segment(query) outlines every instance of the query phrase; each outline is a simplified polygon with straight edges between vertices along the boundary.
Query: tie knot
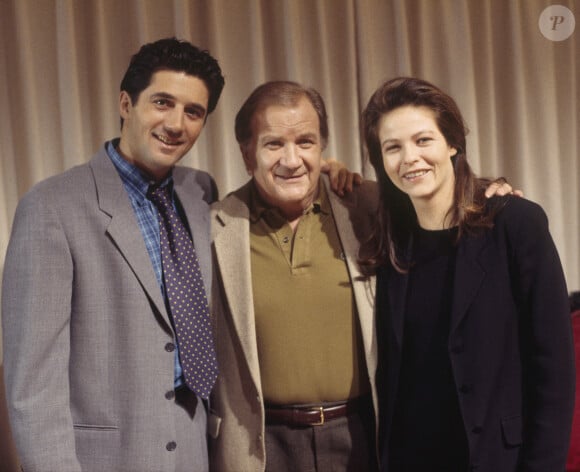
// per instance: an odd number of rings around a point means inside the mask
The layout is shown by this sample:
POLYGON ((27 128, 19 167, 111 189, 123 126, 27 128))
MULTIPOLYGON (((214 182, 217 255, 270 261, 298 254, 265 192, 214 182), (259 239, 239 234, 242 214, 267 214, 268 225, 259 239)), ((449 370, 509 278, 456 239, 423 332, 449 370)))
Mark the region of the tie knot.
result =
POLYGON ((158 207, 161 206, 165 208, 169 206, 171 201, 170 191, 168 185, 163 187, 157 186, 150 186, 147 193, 148 198, 158 207))

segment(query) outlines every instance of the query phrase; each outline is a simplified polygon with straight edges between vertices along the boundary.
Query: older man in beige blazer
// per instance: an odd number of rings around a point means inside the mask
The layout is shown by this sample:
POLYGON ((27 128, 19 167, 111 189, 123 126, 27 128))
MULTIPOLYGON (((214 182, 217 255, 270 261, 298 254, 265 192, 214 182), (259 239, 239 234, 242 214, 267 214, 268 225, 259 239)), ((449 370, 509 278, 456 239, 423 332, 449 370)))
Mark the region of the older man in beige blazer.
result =
POLYGON ((328 133, 324 103, 315 91, 291 82, 272 82, 257 88, 244 104, 236 119, 236 135, 252 180, 212 207, 212 233, 214 256, 213 306, 216 323, 216 342, 221 373, 214 391, 210 416, 210 467, 217 471, 246 471, 373 470, 376 466, 375 440, 377 419, 375 377, 377 359, 374 323, 372 279, 362 274, 357 263, 359 245, 369 233, 372 216, 377 199, 375 184, 367 182, 342 199, 329 190, 326 178, 320 178, 321 155, 328 133))

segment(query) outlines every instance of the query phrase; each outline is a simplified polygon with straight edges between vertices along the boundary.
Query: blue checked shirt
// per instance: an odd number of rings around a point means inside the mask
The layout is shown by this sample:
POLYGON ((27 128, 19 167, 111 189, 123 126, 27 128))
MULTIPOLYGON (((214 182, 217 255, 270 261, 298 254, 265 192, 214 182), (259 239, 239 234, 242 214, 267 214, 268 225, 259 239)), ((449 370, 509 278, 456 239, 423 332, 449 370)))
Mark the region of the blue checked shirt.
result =
MULTIPOLYGON (((147 197, 148 188, 153 183, 146 179, 138 168, 122 158, 116 150, 119 140, 117 139, 106 143, 106 149, 121 178, 131 203, 148 252, 158 282, 164 299, 165 295, 160 247, 160 234, 157 210, 155 206, 147 197)), ((182 369, 179 360, 179 350, 178 347, 175 351, 175 388, 183 385, 182 369)), ((172 185, 173 181, 171 175, 162 182, 160 186, 172 185)), ((178 341, 175 339, 176 347, 178 341)))

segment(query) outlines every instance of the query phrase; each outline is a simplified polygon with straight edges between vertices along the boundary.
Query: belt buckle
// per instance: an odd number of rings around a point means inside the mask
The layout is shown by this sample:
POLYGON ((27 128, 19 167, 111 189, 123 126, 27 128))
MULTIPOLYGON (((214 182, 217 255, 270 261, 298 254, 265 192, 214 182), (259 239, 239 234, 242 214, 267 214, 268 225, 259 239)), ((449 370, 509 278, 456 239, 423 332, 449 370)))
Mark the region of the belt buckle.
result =
POLYGON ((319 421, 310 424, 313 426, 319 426, 325 424, 324 409, 321 405, 320 407, 314 408, 310 411, 318 411, 320 415, 320 417, 319 421))

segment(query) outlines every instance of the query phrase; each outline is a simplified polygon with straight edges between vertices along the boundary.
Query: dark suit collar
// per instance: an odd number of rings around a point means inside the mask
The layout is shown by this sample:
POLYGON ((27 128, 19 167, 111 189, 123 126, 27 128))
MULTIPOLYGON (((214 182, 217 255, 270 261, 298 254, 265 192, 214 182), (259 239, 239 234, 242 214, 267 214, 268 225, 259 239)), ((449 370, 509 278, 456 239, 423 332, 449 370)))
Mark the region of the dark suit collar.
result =
POLYGON ((467 313, 472 302, 475 298, 482 283, 486 275, 485 267, 486 263, 484 252, 488 244, 487 232, 474 236, 464 236, 460 242, 457 250, 454 281, 454 288, 450 331, 451 335, 459 325, 467 313))
MULTIPOLYGON (((453 299, 450 326, 450 334, 454 332, 466 315, 471 304, 475 298, 486 275, 485 249, 488 245, 487 233, 480 235, 463 237, 458 246, 455 266, 453 299)), ((404 317, 406 306, 408 279, 408 273, 402 274, 390 267, 385 272, 388 279, 388 296, 392 327, 399 349, 402 347, 403 336, 404 317)), ((405 257, 409 254, 412 248, 411 242, 405 252, 405 257)))
MULTIPOLYGON (((393 331, 398 348, 401 349, 403 341, 403 330, 407 296, 407 290, 409 277, 408 272, 402 273, 394 269, 389 263, 388 269, 383 269, 383 273, 388 277, 388 295, 393 331)), ((412 250, 412 239, 408 245, 402 256, 404 260, 407 260, 412 250)))

